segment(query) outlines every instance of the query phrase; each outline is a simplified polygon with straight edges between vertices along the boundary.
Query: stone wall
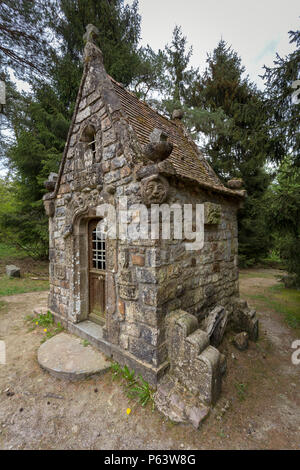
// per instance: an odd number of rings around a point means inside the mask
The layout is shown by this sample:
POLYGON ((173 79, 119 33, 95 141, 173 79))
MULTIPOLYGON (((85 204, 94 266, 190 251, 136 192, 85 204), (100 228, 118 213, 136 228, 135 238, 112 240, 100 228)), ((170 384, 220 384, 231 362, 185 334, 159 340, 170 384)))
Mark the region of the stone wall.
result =
MULTIPOLYGON (((84 84, 69 142, 59 188, 54 200, 45 198, 45 204, 53 210, 49 220, 50 242, 50 284, 49 307, 63 324, 79 322, 88 319, 88 265, 87 228, 88 220, 97 216, 97 206, 103 203, 110 203, 117 208, 119 198, 126 195, 129 207, 140 199, 140 183, 133 179, 133 157, 137 154, 132 151, 130 130, 119 111, 118 104, 114 98, 109 100, 113 107, 104 103, 101 95, 110 93, 110 83, 106 83, 101 70, 93 70, 87 76, 84 84), (86 142, 81 141, 86 126, 92 126, 96 131, 96 152, 94 156, 86 142), (95 74, 99 76, 95 81, 95 74)), ((157 285, 156 274, 153 269, 153 260, 155 256, 155 241, 137 242, 109 240, 107 244, 107 266, 106 287, 107 305, 104 338, 138 359, 156 367, 167 359, 161 355, 158 345, 160 340, 156 298, 151 297, 152 293, 151 288, 157 285)))
POLYGON ((221 305, 231 310, 231 301, 234 296, 238 296, 238 277, 237 256, 238 250, 237 205, 229 200, 221 197, 209 195, 201 190, 194 192, 174 185, 173 190, 174 195, 172 203, 189 204, 187 203, 210 205, 219 209, 219 218, 210 220, 205 213, 205 226, 204 245, 202 249, 189 251, 184 248, 187 240, 173 241, 162 241, 159 252, 160 267, 158 272, 159 286, 159 302, 165 314, 177 309, 182 309, 196 315, 200 321, 215 305, 221 305))
MULTIPOLYGON (((205 245, 201 251, 186 251, 184 241, 170 240, 107 240, 107 265, 106 288, 107 305, 104 339, 138 360, 159 369, 168 359, 165 323, 166 315, 176 309, 183 309, 201 319, 217 304, 230 309, 231 298, 238 295, 236 201, 199 189, 196 183, 180 181, 168 167, 160 163, 156 166, 162 175, 155 182, 160 188, 159 198, 168 203, 192 204, 206 203, 205 245)), ((87 231, 88 221, 97 217, 97 207, 108 202, 118 208, 120 198, 126 196, 129 207, 149 200, 149 193, 144 189, 154 183, 155 178, 152 173, 154 165, 141 167, 142 152, 122 111, 116 95, 101 63, 91 57, 89 66, 85 69, 58 183, 56 193, 47 195, 44 200, 49 219, 50 241, 50 284, 49 307, 64 325, 78 323, 88 318, 88 258, 87 231), (94 128, 96 142, 95 151, 88 145, 86 134, 90 135, 94 128)), ((133 211, 131 221, 139 224, 139 216, 133 211)))
POLYGON ((176 310, 166 316, 166 334, 170 369, 159 383, 154 398, 157 408, 166 416, 175 422, 190 422, 196 429, 208 414, 211 405, 215 404, 221 392, 222 375, 225 368, 224 356, 214 347, 210 345, 210 339, 207 333, 199 328, 198 322, 196 317, 182 310, 176 310))

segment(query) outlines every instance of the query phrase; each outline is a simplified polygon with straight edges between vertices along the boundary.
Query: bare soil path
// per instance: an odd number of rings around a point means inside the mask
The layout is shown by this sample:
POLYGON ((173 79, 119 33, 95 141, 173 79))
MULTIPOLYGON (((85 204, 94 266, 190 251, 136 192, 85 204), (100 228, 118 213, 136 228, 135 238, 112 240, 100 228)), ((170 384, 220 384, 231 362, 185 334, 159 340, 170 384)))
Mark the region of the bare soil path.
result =
MULTIPOLYGON (((221 347, 228 356, 228 370, 224 383, 221 399, 206 421, 198 431, 187 425, 176 425, 167 421, 156 411, 152 412, 150 407, 142 408, 128 399, 120 385, 112 380, 112 373, 80 383, 68 383, 57 380, 41 370, 37 362, 37 352, 43 333, 41 328, 30 332, 24 316, 31 314, 36 305, 46 305, 48 292, 36 292, 0 298, 8 304, 0 310, 0 339, 6 341, 7 353, 7 365, 0 365, 0 449, 246 449, 300 449, 300 367, 291 363, 291 343, 297 336, 297 331, 289 328, 279 314, 266 308, 260 310, 261 332, 259 341, 244 352, 237 351, 231 343, 229 334, 221 347), (132 409, 131 415, 125 414, 128 407, 132 409), (230 403, 228 410, 223 409, 226 403, 230 403)), ((241 296, 248 299, 255 308, 252 292, 258 293, 267 286, 277 283, 274 270, 264 270, 269 276, 261 277, 252 271, 241 278, 241 296)))

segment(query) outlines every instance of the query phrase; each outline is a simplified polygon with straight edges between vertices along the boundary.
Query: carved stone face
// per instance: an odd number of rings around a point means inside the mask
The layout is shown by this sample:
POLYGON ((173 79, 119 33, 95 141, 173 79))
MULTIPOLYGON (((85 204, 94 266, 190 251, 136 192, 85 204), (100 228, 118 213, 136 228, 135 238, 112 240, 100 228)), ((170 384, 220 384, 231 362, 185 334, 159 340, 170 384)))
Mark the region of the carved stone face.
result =
POLYGON ((166 199, 168 194, 169 185, 166 179, 161 176, 155 175, 142 180, 142 196, 144 204, 159 204, 163 203, 166 199))

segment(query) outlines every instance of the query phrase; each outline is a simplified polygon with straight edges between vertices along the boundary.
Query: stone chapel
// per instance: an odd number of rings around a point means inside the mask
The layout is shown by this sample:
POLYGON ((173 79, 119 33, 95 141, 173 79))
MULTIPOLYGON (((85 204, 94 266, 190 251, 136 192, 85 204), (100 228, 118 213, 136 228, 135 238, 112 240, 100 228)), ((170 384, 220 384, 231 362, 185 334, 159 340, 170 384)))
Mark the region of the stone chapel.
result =
MULTIPOLYGON (((158 407, 165 412, 170 405, 170 391, 175 383, 189 391, 191 397, 208 406, 215 403, 220 393, 226 362, 218 348, 226 329, 248 333, 251 339, 256 340, 258 332, 258 323, 255 313, 239 298, 238 275, 238 243, 237 212, 246 195, 240 180, 232 180, 223 185, 183 126, 181 111, 175 111, 171 120, 159 114, 107 74, 103 64, 102 52, 93 42, 98 31, 90 24, 85 35, 84 70, 58 175, 51 173, 45 184, 47 191, 44 197, 44 206, 49 219, 50 286, 49 309, 67 330, 88 340, 105 354, 139 373, 153 386, 161 385, 157 399, 158 407), (188 250, 184 239, 166 239, 162 237, 136 240, 129 237, 110 237, 98 208, 106 204, 116 208, 118 215, 120 200, 125 197, 129 208, 140 203, 146 206, 167 204, 172 205, 204 205, 204 245, 198 249, 188 250)), ((130 221, 139 225, 139 214, 133 210, 130 221)))

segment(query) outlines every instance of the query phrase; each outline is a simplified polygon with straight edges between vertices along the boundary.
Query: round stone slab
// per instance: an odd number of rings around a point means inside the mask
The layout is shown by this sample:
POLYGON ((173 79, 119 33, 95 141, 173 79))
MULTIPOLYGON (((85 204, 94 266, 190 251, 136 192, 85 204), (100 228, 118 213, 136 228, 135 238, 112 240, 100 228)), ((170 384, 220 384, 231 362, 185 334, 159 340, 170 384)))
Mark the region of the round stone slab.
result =
POLYGON ((38 361, 41 367, 46 370, 55 377, 64 380, 75 381, 84 379, 93 375, 103 373, 109 369, 111 364, 102 353, 94 349, 89 345, 85 347, 82 343, 82 339, 65 333, 61 333, 48 340, 39 347, 38 354, 38 361))

